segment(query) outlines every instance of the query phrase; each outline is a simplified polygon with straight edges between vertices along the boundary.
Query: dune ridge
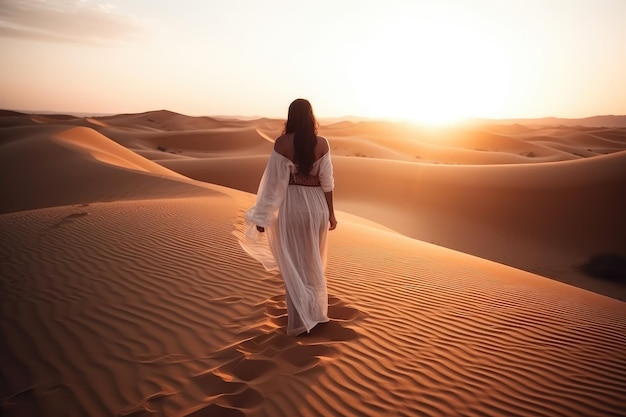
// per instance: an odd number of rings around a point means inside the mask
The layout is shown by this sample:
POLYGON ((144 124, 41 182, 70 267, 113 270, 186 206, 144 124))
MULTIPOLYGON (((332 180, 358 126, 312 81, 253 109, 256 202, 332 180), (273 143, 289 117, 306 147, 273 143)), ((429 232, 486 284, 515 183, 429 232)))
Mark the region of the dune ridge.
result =
MULTIPOLYGON (((495 164, 442 164, 411 161, 414 144, 390 143, 385 124, 342 123, 330 127, 336 173, 339 228, 329 235, 328 281, 330 322, 317 327, 308 335, 296 338, 285 336, 286 312, 281 276, 267 272, 242 251, 236 237, 243 232, 243 213, 250 206, 274 136, 282 128, 279 121, 187 117, 169 112, 88 119, 8 114, 0 118, 0 164, 2 171, 0 214, 0 411, 6 416, 312 416, 441 415, 528 416, 578 415, 619 416, 626 412, 626 304, 618 299, 620 283, 602 288, 616 298, 601 295, 593 281, 593 292, 470 254, 475 250, 512 255, 527 267, 533 258, 539 268, 551 268, 550 258, 559 257, 563 269, 599 248, 618 251, 626 247, 621 233, 623 204, 617 197, 624 184, 624 151, 593 142, 605 151, 554 162, 495 164), (470 243, 466 254, 430 243, 470 243), (369 135, 360 149, 357 128, 369 135), (534 259, 531 249, 539 243, 543 248, 534 259), (365 149, 379 154, 367 158, 365 149)), ((448 138, 434 146, 472 150, 469 138, 448 138)), ((573 129, 568 147, 587 147, 591 139, 573 129)), ((477 134, 494 154, 500 134, 477 134)), ((521 138, 505 139, 507 155, 519 154, 521 138)), ((531 141, 531 130, 515 128, 516 132, 531 141)), ((619 132, 610 134, 610 140, 619 143, 619 132)))

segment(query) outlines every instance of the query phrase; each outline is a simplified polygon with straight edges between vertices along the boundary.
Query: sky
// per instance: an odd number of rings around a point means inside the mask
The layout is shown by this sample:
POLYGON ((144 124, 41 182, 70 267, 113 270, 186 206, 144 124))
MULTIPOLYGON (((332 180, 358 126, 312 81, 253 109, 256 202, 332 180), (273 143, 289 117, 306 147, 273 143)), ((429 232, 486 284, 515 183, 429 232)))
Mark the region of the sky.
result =
POLYGON ((626 0, 327 0, 305 1, 277 0, 0 0, 0 109, 78 113, 130 113, 165 109, 193 116, 210 115, 285 117, 290 101, 301 96, 310 100, 318 117, 359 116, 439 123, 474 117, 494 118, 575 117, 626 113, 626 0))

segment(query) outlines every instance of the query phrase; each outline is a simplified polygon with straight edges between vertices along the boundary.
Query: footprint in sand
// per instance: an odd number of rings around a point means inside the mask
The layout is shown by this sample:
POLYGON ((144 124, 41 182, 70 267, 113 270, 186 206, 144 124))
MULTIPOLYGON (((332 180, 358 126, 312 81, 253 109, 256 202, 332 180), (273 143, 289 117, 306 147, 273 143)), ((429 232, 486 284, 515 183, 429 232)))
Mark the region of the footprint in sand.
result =
MULTIPOLYGON (((240 363, 236 364, 233 369, 220 369, 203 373, 194 377, 194 382, 212 401, 204 407, 195 411, 187 416, 234 416, 245 415, 242 410, 255 408, 261 404, 263 400, 261 393, 250 386, 247 382, 240 382, 232 379, 232 377, 252 380, 256 380, 267 371, 268 364, 264 363, 270 361, 254 361, 250 362, 244 358, 240 363)), ((225 367, 228 368, 230 364, 225 367)))
POLYGON ((300 375, 322 369, 320 363, 334 360, 339 356, 339 350, 334 344, 347 342, 358 338, 358 333, 345 325, 355 323, 364 316, 360 311, 347 305, 341 300, 335 297, 329 298, 329 322, 319 324, 309 333, 297 337, 287 336, 285 332, 287 314, 284 296, 280 295, 270 298, 265 304, 265 309, 256 310, 253 316, 234 318, 233 322, 250 322, 253 318, 257 324, 239 332, 239 342, 236 341, 209 356, 215 365, 203 372, 192 377, 189 382, 202 392, 204 396, 201 407, 191 411, 185 416, 243 416, 261 407, 264 400, 262 392, 263 388, 278 382, 287 375, 300 375), (268 326, 268 320, 274 325, 268 326))
MULTIPOLYGON (((331 322, 319 324, 308 334, 304 334, 299 337, 309 337, 312 333, 322 338, 325 333, 329 337, 328 341, 333 341, 335 342, 352 340, 358 336, 354 330, 346 328, 340 323, 352 323, 364 317, 364 314, 355 308, 347 306, 345 302, 336 297, 329 297, 329 302, 328 315, 331 322)), ((288 318, 284 295, 278 295, 269 299, 266 305, 265 314, 276 327, 282 328, 286 327, 288 318)))
POLYGON ((66 216, 60 221, 51 226, 54 229, 58 228, 70 222, 74 219, 80 218, 83 217, 88 216, 88 212, 79 212, 77 213, 73 213, 66 216))
POLYGON ((319 345, 294 345, 284 350, 278 354, 276 358, 286 364, 292 365, 289 373, 294 374, 303 372, 313 368, 318 365, 323 358, 331 359, 337 357, 337 350, 331 346, 319 345))
POLYGON ((225 407, 218 404, 211 404, 189 414, 186 414, 185 417, 244 417, 246 414, 242 411, 235 408, 225 407))
POLYGON ((329 299, 329 316, 332 320, 344 322, 353 322, 363 317, 364 313, 361 312, 355 308, 347 306, 344 302, 334 296, 329 299))
POLYGON ((214 372, 218 375, 225 375, 226 378, 233 377, 241 381, 258 383, 266 380, 272 377, 278 369, 275 361, 263 359, 252 359, 241 357, 241 358, 225 365, 214 372))

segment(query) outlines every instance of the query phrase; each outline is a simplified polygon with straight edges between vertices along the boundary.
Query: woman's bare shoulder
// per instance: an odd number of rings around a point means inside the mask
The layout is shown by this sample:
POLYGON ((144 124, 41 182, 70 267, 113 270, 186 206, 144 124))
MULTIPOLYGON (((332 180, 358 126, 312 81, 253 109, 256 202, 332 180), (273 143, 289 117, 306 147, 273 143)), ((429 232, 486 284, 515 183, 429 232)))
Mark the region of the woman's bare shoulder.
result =
POLYGON ((322 136, 317 136, 317 151, 323 155, 329 151, 329 144, 328 139, 322 136))
POLYGON ((288 157, 292 152, 293 144, 290 135, 281 135, 275 140, 274 145, 274 150, 284 156, 288 157))
POLYGON ((278 137, 277 137, 274 142, 274 147, 277 151, 280 148, 285 147, 288 143, 288 136, 286 135, 282 135, 278 137))

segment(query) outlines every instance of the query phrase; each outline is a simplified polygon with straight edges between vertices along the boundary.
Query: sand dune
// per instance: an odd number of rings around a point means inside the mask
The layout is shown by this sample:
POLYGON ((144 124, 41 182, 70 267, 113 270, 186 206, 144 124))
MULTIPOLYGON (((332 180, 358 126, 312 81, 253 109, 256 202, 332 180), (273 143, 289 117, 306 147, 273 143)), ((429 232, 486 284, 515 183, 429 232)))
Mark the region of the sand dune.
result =
POLYGON ((618 299, 624 286, 577 275, 575 264, 597 251, 625 253, 622 189, 626 183, 626 150, 602 141, 620 144, 620 130, 601 129, 590 138, 575 128, 561 138, 546 128, 474 131, 476 143, 464 136, 435 142, 434 134, 424 134, 413 143, 401 134, 407 127, 378 124, 340 123, 320 128, 333 145, 340 227, 330 234, 328 277, 331 322, 298 339, 285 335, 286 309, 280 275, 265 272, 240 249, 235 234, 243 232, 242 214, 253 203, 254 192, 281 121, 198 118, 162 112, 87 119, 2 113, 0 119, 1 212, 0 317, 0 411, 6 416, 312 416, 447 415, 528 416, 581 415, 618 416, 626 413, 626 307, 624 302, 597 293, 603 291, 618 299), (438 151, 439 163, 428 163, 410 156, 427 146, 438 151), (549 279, 550 272, 594 292, 549 279), (568 151, 590 146, 599 151, 577 156, 568 151), (522 156, 520 152, 545 150, 544 156, 522 156), (505 266, 502 262, 533 270, 540 275, 505 266), (511 162, 495 162, 498 153, 511 162), (473 163, 452 163, 465 157, 473 163))
POLYGON ((418 167, 391 161, 377 161, 337 157, 337 193, 344 208, 348 211, 371 219, 409 236, 527 269, 543 268, 537 271, 550 275, 550 269, 572 269, 592 253, 606 251, 622 251, 626 246, 624 234, 609 232, 623 225, 622 214, 626 207, 619 191, 626 186, 626 153, 621 153, 585 160, 542 165, 488 166, 440 166, 426 165, 418 167), (377 173, 364 182, 359 176, 360 171, 377 173))
POLYGON ((606 129, 576 133, 562 129, 554 129, 543 132, 542 136, 527 135, 525 139, 531 142, 538 143, 554 148, 563 150, 575 155, 580 155, 585 157, 614 152, 623 150, 626 140, 623 136, 612 134, 613 129, 606 129))
POLYGON ((3 144, 0 148, 0 162, 3 172, 0 182, 3 198, 0 204, 0 213, 63 205, 87 203, 95 201, 113 201, 121 199, 160 198, 197 193, 202 184, 192 184, 184 177, 136 154, 94 131, 83 127, 59 126, 36 127, 3 129, 3 144), (136 175, 137 171, 146 175, 136 175))
POLYGON ((624 142, 605 140, 600 136, 603 132, 615 129, 597 129, 597 133, 580 133, 578 129, 555 129, 551 128, 512 130, 507 127, 461 128, 434 130, 426 130, 411 126, 390 127, 384 124, 374 126, 370 123, 363 126, 357 124, 343 123, 340 128, 336 125, 321 129, 322 133, 333 138, 334 151, 341 155, 379 158, 428 163, 484 165, 489 164, 506 164, 563 161, 624 150, 624 142))
MULTIPOLYGON (((579 285, 586 279, 578 268, 596 253, 612 252, 623 253, 626 249, 626 233, 611 233, 617 229, 625 229, 622 213, 626 212, 626 202, 620 195, 626 185, 626 152, 620 151, 588 158, 547 148, 546 157, 519 155, 525 143, 532 143, 531 139, 503 139, 501 148, 496 142, 502 137, 482 133, 458 139, 447 138, 442 145, 425 145, 419 142, 410 143, 404 139, 395 141, 372 138, 359 139, 352 133, 331 141, 337 181, 336 198, 341 209, 375 221, 408 236, 458 250, 579 285), (436 149, 450 160, 464 154, 473 164, 432 164, 411 162, 410 154, 426 148, 436 149), (472 138, 492 149, 506 149, 502 151, 473 151, 468 149, 472 138), (565 160, 557 163, 543 163, 559 155, 565 160), (498 160, 514 160, 513 164, 493 163, 498 160)), ((254 193, 266 162, 267 154, 252 153, 241 147, 240 157, 230 150, 220 157, 165 159, 157 160, 164 166, 191 178, 254 193)), ((593 289, 607 294, 624 293, 619 284, 608 282, 593 282, 593 289)), ((574 129, 570 143, 580 136, 574 129)), ((590 144, 581 140, 579 148, 590 144)))
POLYGON ((3 268, 13 276, 29 276, 29 282, 13 281, 5 285, 3 327, 10 336, 2 367, 24 376, 8 385, 6 412, 19 414, 20 408, 36 403, 42 416, 74 412, 89 415, 415 415, 529 415, 618 415, 622 412, 626 375, 624 351, 624 304, 620 302, 516 270, 390 233, 344 221, 341 230, 332 237, 328 272, 332 322, 301 339, 284 336, 286 310, 279 276, 267 274, 243 254, 230 233, 232 221, 251 198, 217 191, 211 196, 200 198, 101 203, 7 214, 0 219, 12 245, 1 250, 12 259, 3 268), (37 264, 29 262, 34 237, 40 236, 37 264))

